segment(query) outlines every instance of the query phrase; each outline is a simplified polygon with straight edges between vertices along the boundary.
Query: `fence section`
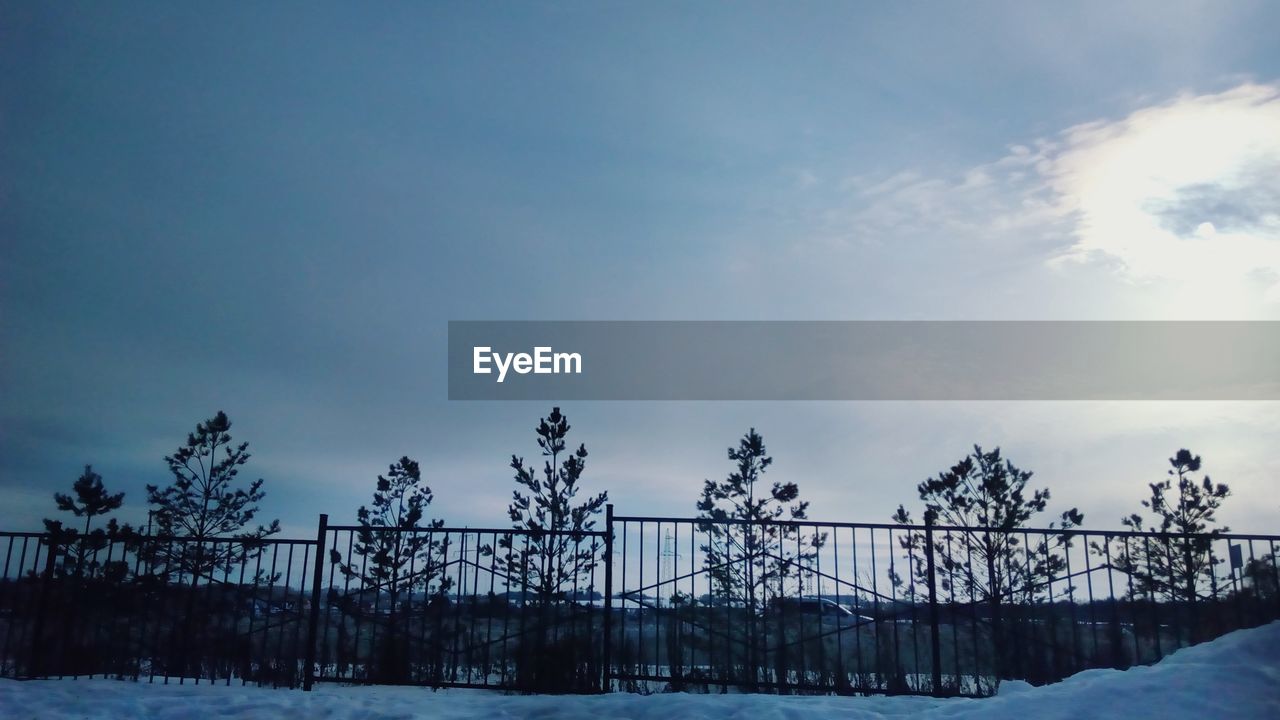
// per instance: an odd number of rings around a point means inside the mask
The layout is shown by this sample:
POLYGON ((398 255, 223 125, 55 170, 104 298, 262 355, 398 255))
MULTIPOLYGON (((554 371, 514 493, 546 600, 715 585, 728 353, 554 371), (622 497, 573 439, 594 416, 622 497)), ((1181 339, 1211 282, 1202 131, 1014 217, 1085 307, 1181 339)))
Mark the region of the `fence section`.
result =
POLYGON ((1038 684, 1059 680, 1082 669, 1152 663, 1178 648, 1280 618, 1280 581, 1276 536, 1208 535, 826 523, 613 517, 615 619, 607 687, 635 691, 725 691, 920 694, 982 696, 993 693, 1000 679, 1022 679, 1038 684))
POLYGON ((550 692, 598 692, 602 675, 604 594, 597 578, 604 558, 605 532, 556 532, 503 529, 369 529, 351 525, 327 528, 330 557, 317 639, 318 681, 511 689, 550 692))
POLYGON ((328 525, 323 515, 314 540, 193 539, 119 533, 92 534, 0 533, 0 675, 18 678, 100 676, 159 682, 231 682, 310 687, 313 682, 416 684, 546 692, 663 691, 989 695, 1003 678, 1048 683, 1084 669, 1150 663, 1181 647, 1280 618, 1280 536, 1175 534, 614 516, 610 505, 603 530, 586 532, 434 527, 402 529, 328 525))
POLYGON ((162 682, 252 682, 284 687, 301 684, 305 668, 306 617, 310 607, 307 576, 316 561, 312 540, 193 539, 129 534, 74 536, 59 534, 0 533, 0 548, 5 556, 0 589, 0 675, 17 678, 98 676, 162 682))

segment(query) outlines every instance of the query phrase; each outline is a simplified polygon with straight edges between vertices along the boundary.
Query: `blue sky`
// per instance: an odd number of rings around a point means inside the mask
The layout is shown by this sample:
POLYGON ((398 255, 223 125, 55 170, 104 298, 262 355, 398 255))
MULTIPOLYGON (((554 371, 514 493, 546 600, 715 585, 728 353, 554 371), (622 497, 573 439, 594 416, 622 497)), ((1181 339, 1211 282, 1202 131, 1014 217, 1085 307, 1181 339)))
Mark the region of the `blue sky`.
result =
MULTIPOLYGON (((829 3, 436 3, 172 7, 167 4, 7 3, 0 11, 0 383, 0 527, 34 527, 87 461, 128 495, 126 513, 143 513, 142 485, 166 479, 162 459, 196 422, 224 408, 256 452, 252 467, 268 481, 264 512, 305 535, 318 511, 349 519, 386 463, 406 452, 424 462, 440 515, 459 525, 499 523, 509 492, 508 455, 534 453, 532 428, 549 407, 527 403, 470 404, 445 401, 445 322, 462 319, 1280 319, 1280 52, 1269 29, 1280 25, 1280 6, 1243 3, 829 3)), ((1237 490, 1222 517, 1239 530, 1277 531, 1280 414, 1273 404, 1001 403, 581 403, 564 408, 592 453, 585 481, 635 512, 691 513, 702 479, 727 473, 724 448, 751 425, 765 433, 779 479, 796 479, 824 520, 883 521, 923 477, 947 467, 975 443, 1000 446, 1096 527, 1114 526, 1181 445, 1204 455, 1211 474, 1237 490)))

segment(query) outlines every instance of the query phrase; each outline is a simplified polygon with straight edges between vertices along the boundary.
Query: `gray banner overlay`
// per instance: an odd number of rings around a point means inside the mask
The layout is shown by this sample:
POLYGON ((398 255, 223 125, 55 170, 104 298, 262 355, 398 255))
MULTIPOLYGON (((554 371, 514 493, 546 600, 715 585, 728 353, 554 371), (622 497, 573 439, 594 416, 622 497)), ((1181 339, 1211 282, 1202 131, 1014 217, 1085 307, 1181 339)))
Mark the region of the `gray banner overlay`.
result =
POLYGON ((898 321, 453 321, 449 323, 448 388, 450 400, 1280 400, 1280 322, 898 321), (489 373, 475 373, 478 347, 482 365, 489 373))

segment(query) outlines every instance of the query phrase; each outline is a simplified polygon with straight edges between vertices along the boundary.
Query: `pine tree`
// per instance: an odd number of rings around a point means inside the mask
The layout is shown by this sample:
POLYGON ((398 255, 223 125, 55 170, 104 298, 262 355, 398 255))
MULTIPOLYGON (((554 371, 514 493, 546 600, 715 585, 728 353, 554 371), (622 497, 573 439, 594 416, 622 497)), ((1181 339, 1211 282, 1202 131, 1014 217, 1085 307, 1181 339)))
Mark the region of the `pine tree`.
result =
MULTIPOLYGON (((940 563, 940 587, 951 591, 950 578, 954 575, 959 588, 972 600, 1008 602, 1017 599, 1029 601, 1044 592, 1045 582, 1065 568, 1065 559, 1056 551, 1069 545, 1066 536, 1041 538, 1034 547, 1022 549, 1022 536, 1012 531, 1027 525, 1033 516, 1045 511, 1051 495, 1047 488, 1026 492, 1033 472, 1023 470, 1001 456, 999 447, 987 453, 975 444, 973 452, 942 473, 917 485, 917 493, 924 506, 926 519, 945 526, 992 529, 953 532, 950 546, 935 536, 935 561, 940 563)), ((900 538, 901 547, 917 557, 911 571, 918 583, 925 582, 927 570, 923 561, 924 533, 912 532, 900 538)), ((1051 521, 1046 528, 1068 530, 1083 523, 1083 515, 1074 507, 1060 514, 1060 525, 1051 521)), ((899 524, 911 525, 912 516, 901 504, 892 519, 899 524)), ((912 594, 918 589, 895 570, 891 570, 912 594)))
POLYGON ((91 576, 95 575, 104 565, 97 560, 97 554, 113 539, 122 537, 132 533, 128 526, 119 526, 113 518, 105 528, 92 529, 93 519, 120 509, 125 493, 110 494, 105 488, 101 475, 93 471, 91 465, 85 465, 84 472, 73 484, 74 496, 56 492, 54 496, 58 510, 70 513, 78 518, 84 518, 84 529, 65 527, 59 520, 45 519, 44 524, 51 538, 62 551, 64 559, 63 571, 91 576))
POLYGON ((55 501, 59 510, 71 513, 77 517, 85 517, 84 534, 89 534, 93 517, 111 512, 121 507, 125 493, 109 494, 103 484, 101 475, 93 471, 91 465, 86 465, 83 473, 73 484, 74 497, 61 493, 55 493, 55 501))
POLYGON ((492 554, 494 571, 506 577, 509 589, 519 591, 522 601, 519 617, 518 681, 522 686, 544 692, 582 691, 595 686, 600 668, 591 668, 593 652, 589 635, 583 636, 584 623, 573 621, 582 610, 566 601, 577 601, 580 593, 591 590, 593 570, 601 560, 602 545, 592 533, 608 498, 605 491, 577 502, 587 451, 584 444, 570 452, 566 439, 571 426, 557 406, 536 426, 537 442, 544 461, 541 471, 514 454, 509 462, 517 485, 508 512, 516 532, 498 538, 497 547, 482 547, 483 554, 492 554))
POLYGON ((1255 600, 1263 603, 1272 602, 1280 596, 1280 549, 1265 549, 1259 557, 1252 557, 1246 561, 1240 572, 1241 586, 1240 592, 1242 596, 1251 596, 1255 600))
MULTIPOLYGON (((1053 580, 1063 577, 1071 538, 1069 533, 1026 535, 1014 532, 1046 509, 1051 494, 1047 488, 1027 491, 1033 472, 1023 470, 1001 455, 999 447, 989 452, 976 445, 973 452, 945 471, 917 485, 917 493, 923 504, 925 520, 943 526, 934 535, 932 551, 935 559, 937 590, 987 606, 992 621, 998 677, 1008 678, 1011 661, 1009 630, 1002 627, 1002 606, 1017 602, 1031 603, 1045 595, 1053 580), (973 529, 949 530, 947 526, 973 529)), ((895 586, 903 589, 906 600, 917 603, 927 592, 926 534, 914 530, 899 536, 899 543, 909 559, 905 571, 892 564, 888 572, 895 586)), ((1046 528, 1067 531, 1083 523, 1083 516, 1075 507, 1061 513, 1060 520, 1047 523, 1046 528)), ((891 519, 900 524, 912 525, 912 516, 901 504, 891 519)))
POLYGON ((794 581, 794 593, 802 593, 804 579, 799 569, 814 559, 826 540, 826 533, 803 534, 793 526, 761 524, 783 519, 807 520, 808 501, 799 501, 799 489, 795 483, 774 483, 767 489, 757 487, 772 462, 761 436, 752 427, 736 446, 728 448, 728 459, 737 463, 736 469, 722 482, 705 481, 701 498, 697 504, 699 529, 707 534, 708 542, 702 547, 708 574, 721 601, 741 604, 753 610, 763 610, 771 598, 787 595, 787 580, 794 581))
POLYGON ((713 632, 729 639, 723 659, 725 673, 733 672, 736 648, 745 649, 749 677, 754 679, 768 654, 765 645, 769 637, 775 638, 773 657, 777 682, 785 684, 788 670, 785 612, 767 613, 763 622, 758 618, 764 611, 782 607, 774 602, 791 594, 803 596, 807 567, 811 566, 827 539, 826 532, 806 532, 796 525, 775 524, 774 520, 807 520, 808 501, 801 501, 797 484, 775 482, 769 488, 758 487, 772 462, 761 435, 752 427, 726 455, 737 467, 723 482, 705 481, 698 507, 698 528, 707 538, 700 548, 704 556, 704 570, 712 583, 713 602, 742 610, 711 614, 712 622, 728 624, 713 632))
POLYGON ((392 612, 398 609, 399 593, 424 588, 436 593, 442 588, 433 583, 441 569, 443 557, 439 540, 433 547, 431 533, 422 531, 443 527, 443 521, 437 519, 422 525, 426 510, 434 498, 431 489, 422 483, 419 463, 405 456, 389 466, 388 474, 377 477, 372 507, 361 506, 356 514, 359 525, 351 555, 361 558, 359 563, 353 557, 344 562, 336 549, 330 552, 331 559, 346 577, 359 580, 365 590, 375 590, 390 595, 392 612))
POLYGON ((607 501, 607 491, 575 504, 587 454, 584 444, 569 453, 566 438, 571 426, 558 407, 554 407, 549 416, 542 418, 536 430, 538 446, 545 460, 540 473, 520 456, 512 455, 510 464, 516 484, 527 492, 515 489, 508 513, 514 527, 526 536, 514 544, 510 535, 499 539, 494 564, 499 571, 516 580, 523 592, 531 593, 531 601, 544 605, 565 599, 571 591, 586 590, 591 572, 600 560, 600 542, 584 533, 594 531, 596 519, 607 501))
POLYGON ((231 420, 221 410, 215 416, 199 424, 183 445, 164 459, 173 477, 172 484, 163 488, 147 484, 148 502, 154 506, 153 516, 158 535, 193 539, 173 546, 152 542, 146 554, 153 572, 163 575, 186 575, 194 583, 218 569, 245 562, 261 552, 261 540, 279 532, 278 519, 265 526, 249 527, 259 511, 258 504, 265 496, 262 479, 251 481, 247 488, 235 486, 240 469, 250 458, 247 441, 235 446, 230 434, 231 420), (234 537, 237 542, 225 542, 234 537))
MULTIPOLYGON (((1164 480, 1149 484, 1150 497, 1141 503, 1153 520, 1146 525, 1145 532, 1181 534, 1188 537, 1148 538, 1142 543, 1132 540, 1113 540, 1110 547, 1094 543, 1094 550, 1099 554, 1111 553, 1117 568, 1133 577, 1133 595, 1138 598, 1155 597, 1169 601, 1194 600, 1208 591, 1213 582, 1214 567, 1224 559, 1212 555, 1212 539, 1230 530, 1224 526, 1217 526, 1216 513, 1231 492, 1226 484, 1212 482, 1207 473, 1197 482, 1193 475, 1201 472, 1202 458, 1186 449, 1179 449, 1169 461, 1170 467, 1164 480)), ((1122 524, 1134 531, 1144 532, 1144 518, 1136 513, 1121 519, 1122 524)))
POLYGON ((350 557, 345 560, 337 549, 330 549, 330 560, 344 576, 360 582, 354 598, 336 596, 336 591, 331 589, 331 600, 350 614, 357 613, 365 593, 372 592, 378 604, 387 596, 387 622, 381 641, 375 640, 379 650, 371 676, 387 682, 408 681, 409 661, 406 628, 402 627, 415 591, 422 590, 429 595, 442 598, 450 586, 449 579, 442 577, 449 547, 446 540, 435 537, 431 531, 443 527, 442 519, 423 523, 426 511, 434 497, 429 487, 422 483, 420 465, 405 455, 389 467, 387 474, 378 476, 371 506, 361 506, 356 514, 359 525, 350 557))

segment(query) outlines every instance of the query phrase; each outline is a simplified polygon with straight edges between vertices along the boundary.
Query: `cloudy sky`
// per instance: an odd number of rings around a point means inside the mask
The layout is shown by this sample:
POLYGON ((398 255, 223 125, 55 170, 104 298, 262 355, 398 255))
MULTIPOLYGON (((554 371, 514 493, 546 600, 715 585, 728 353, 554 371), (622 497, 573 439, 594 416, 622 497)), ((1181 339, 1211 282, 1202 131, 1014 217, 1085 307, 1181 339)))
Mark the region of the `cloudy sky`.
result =
MULTIPOLYGON (((348 522, 387 463, 405 453, 421 460, 437 499, 432 511, 454 525, 503 523, 510 453, 535 454, 532 430, 547 403, 450 403, 445 396, 446 321, 480 319, 1280 319, 1280 47, 1277 3, 660 3, 386 3, 375 8, 305 3, 225 5, 5 3, 0 12, 0 528, 34 529, 87 462, 127 494, 124 519, 145 517, 143 485, 165 481, 164 458, 197 422, 224 408, 255 453, 250 472, 267 480, 263 511, 295 535, 310 536, 319 511, 348 522)), ((608 489, 622 512, 691 515, 701 481, 729 471, 724 449, 751 425, 761 430, 775 458, 774 478, 797 481, 821 520, 884 521, 919 481, 956 461, 974 443, 999 447, 1053 490, 1053 511, 1079 505, 1091 527, 1115 527, 1183 445, 1204 456, 1209 473, 1235 490, 1221 517, 1237 531, 1280 532, 1280 409, 1273 403, 580 403, 564 408, 590 453, 586 489, 608 489)))

